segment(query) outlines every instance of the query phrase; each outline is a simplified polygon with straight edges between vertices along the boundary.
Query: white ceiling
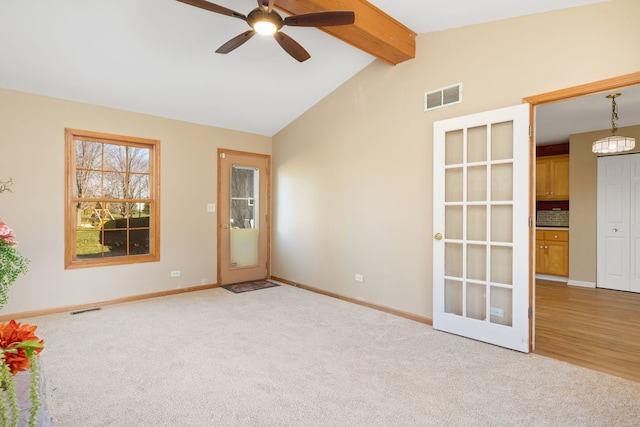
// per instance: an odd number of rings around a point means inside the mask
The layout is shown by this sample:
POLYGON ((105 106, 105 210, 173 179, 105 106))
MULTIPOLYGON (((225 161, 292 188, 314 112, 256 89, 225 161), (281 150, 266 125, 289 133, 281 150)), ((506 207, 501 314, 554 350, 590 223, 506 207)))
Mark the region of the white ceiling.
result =
POLYGON ((609 91, 539 106, 536 110, 536 141, 538 145, 543 145, 568 141, 568 135, 606 129, 611 129, 611 119, 612 101, 605 96, 611 93, 618 93, 622 95, 616 98, 616 103, 618 107, 618 115, 617 126, 622 127, 640 124, 640 85, 630 87, 626 87, 613 91, 609 91))
MULTIPOLYGON (((373 57, 316 29, 289 27, 283 29, 309 51, 312 58, 301 64, 287 55, 272 38, 255 37, 236 50, 226 55, 214 54, 215 48, 249 28, 242 20, 213 13, 172 0, 0 0, 0 87, 270 136, 276 133, 372 61, 373 57)), ((371 0, 372 3, 417 33, 422 33, 523 15, 599 2, 603 0, 371 0)), ((257 5, 256 0, 216 0, 217 4, 246 14, 257 5)), ((621 118, 625 116, 623 96, 620 100, 621 118)), ((609 108, 605 105, 602 114, 606 118, 609 108)))

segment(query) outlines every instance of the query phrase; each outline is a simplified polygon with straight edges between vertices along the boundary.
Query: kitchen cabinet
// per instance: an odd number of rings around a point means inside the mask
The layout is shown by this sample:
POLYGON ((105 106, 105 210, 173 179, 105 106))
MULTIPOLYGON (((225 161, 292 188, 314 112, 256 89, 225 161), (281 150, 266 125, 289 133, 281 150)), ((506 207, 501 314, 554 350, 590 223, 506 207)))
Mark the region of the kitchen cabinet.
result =
POLYGON ((569 200, 569 155, 556 155, 552 156, 540 157, 536 159, 536 200, 569 200))
POLYGON ((536 273, 567 277, 569 272, 569 247, 568 240, 569 234, 567 230, 542 230, 538 229, 536 232, 536 273))

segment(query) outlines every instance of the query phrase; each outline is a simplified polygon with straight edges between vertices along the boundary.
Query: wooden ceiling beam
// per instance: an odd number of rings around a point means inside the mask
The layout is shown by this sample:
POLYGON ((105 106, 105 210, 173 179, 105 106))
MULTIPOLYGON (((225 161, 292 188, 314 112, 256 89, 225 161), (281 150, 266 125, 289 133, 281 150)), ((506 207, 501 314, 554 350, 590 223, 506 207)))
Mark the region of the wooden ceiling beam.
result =
POLYGON ((415 33, 376 7, 365 0, 275 0, 276 7, 292 15, 313 12, 331 10, 353 10, 355 14, 355 23, 351 25, 328 27, 320 27, 323 31, 370 54, 391 64, 395 65, 415 57, 415 33))

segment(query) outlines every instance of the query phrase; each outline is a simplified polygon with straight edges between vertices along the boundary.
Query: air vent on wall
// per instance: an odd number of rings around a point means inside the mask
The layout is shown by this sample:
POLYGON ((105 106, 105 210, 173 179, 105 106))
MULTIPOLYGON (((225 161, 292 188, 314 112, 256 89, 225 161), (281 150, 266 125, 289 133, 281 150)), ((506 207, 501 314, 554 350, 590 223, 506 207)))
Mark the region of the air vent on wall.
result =
POLYGON ((457 84, 425 93, 424 99, 425 111, 427 111, 453 104, 460 103, 462 100, 462 82, 457 84))

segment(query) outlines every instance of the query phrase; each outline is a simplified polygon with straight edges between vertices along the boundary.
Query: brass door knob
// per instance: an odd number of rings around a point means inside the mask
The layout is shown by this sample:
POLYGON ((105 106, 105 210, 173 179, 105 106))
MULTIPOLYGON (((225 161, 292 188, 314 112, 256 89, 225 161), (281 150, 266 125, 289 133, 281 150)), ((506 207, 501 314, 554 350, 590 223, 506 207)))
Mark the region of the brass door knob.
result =
POLYGON ((229 225, 227 224, 222 224, 222 229, 228 229, 229 227, 229 225))
POLYGON ((438 240, 442 240, 443 237, 441 233, 437 233, 434 235, 434 239, 440 241, 438 240))

